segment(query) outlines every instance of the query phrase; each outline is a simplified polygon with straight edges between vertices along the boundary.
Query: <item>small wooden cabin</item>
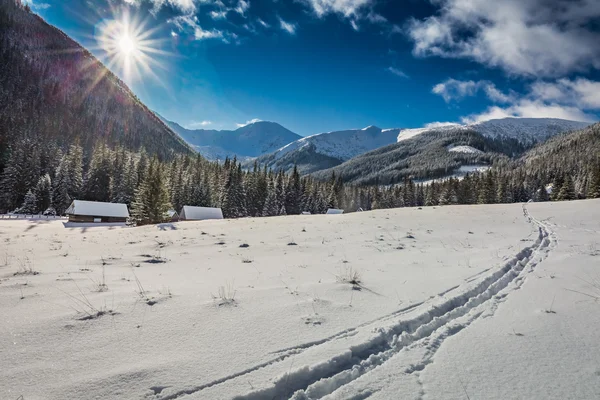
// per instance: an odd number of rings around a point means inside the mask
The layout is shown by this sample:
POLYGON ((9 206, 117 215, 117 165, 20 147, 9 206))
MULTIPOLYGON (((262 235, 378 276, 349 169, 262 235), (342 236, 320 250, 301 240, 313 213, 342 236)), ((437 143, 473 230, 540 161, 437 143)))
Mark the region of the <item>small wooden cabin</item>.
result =
POLYGON ((179 213, 178 215, 177 211, 170 209, 172 210, 167 211, 167 216, 170 222, 178 222, 180 218, 179 217, 179 213))
POLYGON ((344 212, 344 210, 340 209, 333 209, 331 208, 327 210, 326 214, 331 215, 336 215, 343 214, 344 212))
POLYGON ((179 214, 179 219, 182 221, 204 220, 215 219, 223 219, 223 214, 221 208, 198 207, 190 206, 184 206, 179 214))
POLYGON ((126 223, 129 217, 129 213, 126 204, 88 201, 78 200, 74 200, 64 213, 68 216, 69 222, 80 223, 126 223))

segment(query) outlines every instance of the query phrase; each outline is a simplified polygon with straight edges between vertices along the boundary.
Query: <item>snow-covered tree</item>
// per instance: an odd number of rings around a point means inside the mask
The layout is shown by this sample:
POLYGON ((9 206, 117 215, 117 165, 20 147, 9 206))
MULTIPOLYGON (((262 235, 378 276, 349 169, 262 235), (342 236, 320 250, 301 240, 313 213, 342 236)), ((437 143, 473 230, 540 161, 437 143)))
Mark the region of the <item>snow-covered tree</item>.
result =
POLYGON ((138 225, 160 223, 167 220, 167 213, 172 207, 169 200, 169 195, 167 183, 167 178, 165 175, 162 165, 155 156, 150 162, 147 170, 144 174, 144 179, 138 188, 135 195, 135 199, 132 205, 131 212, 132 218, 138 225))

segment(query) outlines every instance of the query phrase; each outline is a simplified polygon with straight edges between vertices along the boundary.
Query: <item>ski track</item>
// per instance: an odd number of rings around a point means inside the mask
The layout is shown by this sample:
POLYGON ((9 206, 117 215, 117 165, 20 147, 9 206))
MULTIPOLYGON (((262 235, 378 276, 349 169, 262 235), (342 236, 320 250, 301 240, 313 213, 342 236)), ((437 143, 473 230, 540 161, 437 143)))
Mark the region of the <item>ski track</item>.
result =
MULTIPOLYGON (((445 339, 460 332, 477 319, 492 316, 498 306, 511 291, 520 288, 527 274, 533 271, 534 267, 545 258, 557 242, 556 235, 547 224, 532 217, 524 203, 523 208, 524 217, 538 229, 538 237, 532 245, 523 249, 503 266, 474 285, 466 288, 463 292, 447 298, 408 320, 400 320, 385 328, 377 328, 374 335, 364 342, 355 345, 331 358, 314 365, 307 365, 275 378, 270 386, 235 397, 234 400, 282 399, 307 400, 320 399, 333 394, 394 357, 415 348, 424 348, 425 352, 419 363, 406 365, 403 373, 418 373, 433 361, 433 357, 445 339)), ((387 321, 413 310, 426 303, 420 302, 317 341, 307 343, 273 352, 281 355, 269 361, 205 384, 191 387, 163 396, 157 395, 154 399, 171 400, 193 394, 282 361, 291 356, 332 341, 356 335, 359 329, 375 323, 387 321)), ((364 399, 378 391, 372 388, 343 398, 364 399)), ((439 297, 458 288, 454 287, 442 292, 439 297)), ((425 394, 421 390, 420 399, 425 394)))

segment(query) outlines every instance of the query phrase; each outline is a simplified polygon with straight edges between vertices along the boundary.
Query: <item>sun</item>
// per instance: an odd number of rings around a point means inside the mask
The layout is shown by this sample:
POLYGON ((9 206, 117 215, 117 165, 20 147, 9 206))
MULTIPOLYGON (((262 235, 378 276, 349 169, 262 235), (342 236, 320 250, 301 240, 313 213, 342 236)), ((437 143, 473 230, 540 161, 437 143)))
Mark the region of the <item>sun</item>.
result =
POLYGON ((135 41, 131 38, 129 34, 125 32, 121 36, 118 40, 118 44, 120 51, 123 55, 128 56, 132 54, 135 50, 136 49, 136 45, 135 41))
POLYGON ((164 69, 160 62, 160 55, 169 55, 164 51, 160 50, 162 40, 154 38, 160 28, 148 28, 146 23, 131 17, 127 11, 113 10, 114 18, 104 20, 97 24, 95 38, 98 44, 98 48, 103 53, 106 66, 126 81, 131 82, 149 76, 159 80, 155 72, 158 67, 164 69))

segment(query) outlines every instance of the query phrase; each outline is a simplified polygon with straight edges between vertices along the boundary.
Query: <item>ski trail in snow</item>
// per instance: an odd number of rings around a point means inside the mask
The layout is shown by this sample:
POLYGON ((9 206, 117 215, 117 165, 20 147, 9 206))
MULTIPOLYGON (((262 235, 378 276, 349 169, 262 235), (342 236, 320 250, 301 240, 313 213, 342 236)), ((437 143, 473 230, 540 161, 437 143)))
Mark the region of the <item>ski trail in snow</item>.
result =
MULTIPOLYGON (((248 392, 234 398, 238 400, 279 399, 310 400, 325 398, 353 398, 357 395, 349 385, 393 358, 396 361, 413 350, 426 348, 419 362, 407 362, 401 373, 413 373, 421 371, 431 362, 437 350, 446 338, 458 333, 480 317, 490 317, 508 294, 521 286, 525 277, 542 260, 557 243, 556 235, 546 224, 532 217, 523 204, 524 217, 538 229, 538 237, 532 245, 523 249, 500 268, 482 278, 480 282, 468 286, 460 292, 442 299, 439 303, 433 305, 422 303, 411 306, 321 340, 273 352, 281 355, 275 359, 221 379, 203 385, 192 387, 158 398, 162 400, 174 399, 198 392, 208 387, 220 384, 278 362, 307 349, 325 345, 334 340, 351 336, 361 329, 371 325, 394 319, 424 304, 428 307, 409 319, 400 319, 385 327, 376 328, 371 337, 330 358, 316 364, 301 366, 273 379, 270 386, 248 392)), ((445 294, 458 289, 452 287, 445 294)))

